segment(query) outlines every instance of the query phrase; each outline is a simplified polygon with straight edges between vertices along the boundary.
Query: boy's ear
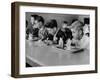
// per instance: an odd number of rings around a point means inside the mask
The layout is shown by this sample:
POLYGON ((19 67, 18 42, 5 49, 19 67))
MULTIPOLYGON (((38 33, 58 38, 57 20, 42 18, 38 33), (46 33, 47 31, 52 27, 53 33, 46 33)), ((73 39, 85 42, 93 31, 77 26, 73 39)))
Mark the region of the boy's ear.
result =
POLYGON ((38 22, 39 26, 43 24, 40 22, 38 22))
POLYGON ((43 23, 41 22, 38 23, 41 25, 43 25, 43 23))
POLYGON ((56 27, 54 27, 54 30, 56 30, 56 27))
POLYGON ((84 31, 80 30, 80 34, 84 33, 82 32, 84 31))
POLYGON ((79 35, 81 32, 81 30, 78 30, 79 35))

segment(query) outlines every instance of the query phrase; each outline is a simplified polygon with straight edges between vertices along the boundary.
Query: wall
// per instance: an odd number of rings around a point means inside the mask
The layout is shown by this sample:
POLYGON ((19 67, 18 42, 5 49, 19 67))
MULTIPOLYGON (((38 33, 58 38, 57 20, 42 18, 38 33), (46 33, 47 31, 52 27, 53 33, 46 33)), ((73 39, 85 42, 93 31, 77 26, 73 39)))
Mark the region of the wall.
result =
POLYGON ((78 16, 78 20, 79 20, 84 23, 84 18, 89 18, 89 16, 87 15, 83 16, 78 16))
MULTIPOLYGON (((26 78, 18 79, 13 78, 10 76, 11 72, 10 74, 11 68, 11 2, 16 1, 23 1, 34 2, 49 3, 62 4, 66 4, 81 5, 96 6, 98 6, 98 21, 99 23, 100 21, 100 0, 1 0, 0 5, 0 11, 1 9, 0 14, 0 64, 1 62, 0 67, 0 80, 100 80, 100 55, 99 53, 98 56, 98 64, 99 62, 98 66, 99 70, 98 68, 98 73, 96 74, 88 74, 72 75, 68 75, 60 76, 58 77, 59 76, 46 77, 32 78, 28 78, 24 79, 26 78)), ((100 37, 99 35, 98 37, 98 47, 100 47, 100 37)), ((99 28, 98 26, 98 33, 99 31, 100 29, 100 27, 99 28)), ((98 25, 99 27, 100 26, 100 22, 99 24, 98 22, 98 25)), ((98 50, 98 53, 100 52, 100 50, 98 50)), ((98 34, 100 35, 100 33, 99 33, 98 34)))
POLYGON ((65 21, 69 22, 68 23, 68 25, 70 25, 73 19, 78 19, 78 15, 74 15, 64 14, 60 14, 46 13, 35 13, 27 12, 26 15, 26 20, 30 21, 28 20, 30 20, 30 16, 33 14, 36 14, 42 16, 44 18, 45 22, 46 23, 52 19, 55 19, 57 21, 58 27, 61 27, 62 26, 62 22, 65 21))
POLYGON ((52 19, 55 19, 57 21, 58 27, 61 27, 62 26, 62 22, 65 21, 69 22, 68 23, 69 26, 72 22, 72 20, 77 19, 84 23, 84 18, 90 17, 87 15, 80 15, 66 14, 60 14, 46 13, 38 13, 26 12, 26 19, 29 23, 31 15, 36 14, 43 17, 45 21, 45 23, 46 23, 52 19))

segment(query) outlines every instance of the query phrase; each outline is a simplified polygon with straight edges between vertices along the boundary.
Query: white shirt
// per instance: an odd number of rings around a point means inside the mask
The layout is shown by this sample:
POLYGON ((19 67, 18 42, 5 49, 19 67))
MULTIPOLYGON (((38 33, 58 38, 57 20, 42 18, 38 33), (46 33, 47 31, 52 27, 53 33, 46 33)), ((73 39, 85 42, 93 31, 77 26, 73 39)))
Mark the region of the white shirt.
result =
POLYGON ((80 48, 87 49, 89 49, 90 45, 90 39, 87 35, 83 35, 82 39, 79 41, 80 48))

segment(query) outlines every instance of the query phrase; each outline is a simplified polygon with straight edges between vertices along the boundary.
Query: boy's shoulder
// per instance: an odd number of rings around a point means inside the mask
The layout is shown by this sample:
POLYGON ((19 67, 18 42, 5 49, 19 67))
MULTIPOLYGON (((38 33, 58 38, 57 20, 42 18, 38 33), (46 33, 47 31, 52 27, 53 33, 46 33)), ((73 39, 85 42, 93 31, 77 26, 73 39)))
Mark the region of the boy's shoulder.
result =
POLYGON ((71 29, 67 28, 65 28, 66 33, 67 32, 71 32, 71 29))
POLYGON ((69 28, 65 28, 65 30, 71 30, 69 28))
POLYGON ((60 28, 58 32, 59 33, 63 33, 63 32, 60 28))
POLYGON ((64 33, 60 28, 59 31, 58 31, 56 36, 60 36, 64 35, 64 33))

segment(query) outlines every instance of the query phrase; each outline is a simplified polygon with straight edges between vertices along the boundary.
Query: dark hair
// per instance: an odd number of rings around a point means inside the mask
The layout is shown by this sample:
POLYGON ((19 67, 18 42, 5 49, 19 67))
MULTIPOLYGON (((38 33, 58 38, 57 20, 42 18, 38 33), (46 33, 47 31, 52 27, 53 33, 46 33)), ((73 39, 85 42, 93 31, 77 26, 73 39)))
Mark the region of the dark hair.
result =
POLYGON ((75 23, 73 22, 78 21, 78 19, 73 19, 71 23, 75 23))
POLYGON ((26 19, 26 29, 28 25, 28 21, 26 19))
POLYGON ((67 21, 63 21, 64 24, 68 24, 68 22, 67 21))
POLYGON ((33 17, 34 17, 35 21, 37 19, 38 15, 34 15, 36 14, 30 16, 33 17))
POLYGON ((90 19, 88 18, 84 18, 84 24, 90 24, 90 19))
POLYGON ((48 28, 55 28, 56 27, 57 29, 57 21, 54 19, 51 20, 45 24, 45 27, 48 28))
POLYGON ((57 27, 57 21, 54 19, 53 20, 52 18, 51 23, 54 27, 57 27))
POLYGON ((35 19, 38 21, 43 23, 44 25, 44 18, 41 16, 39 16, 35 19))
POLYGON ((77 38, 80 40, 83 36, 84 35, 83 28, 79 28, 78 31, 78 32, 81 31, 81 33, 79 37, 77 38), (82 37, 80 37, 81 35, 82 37))

